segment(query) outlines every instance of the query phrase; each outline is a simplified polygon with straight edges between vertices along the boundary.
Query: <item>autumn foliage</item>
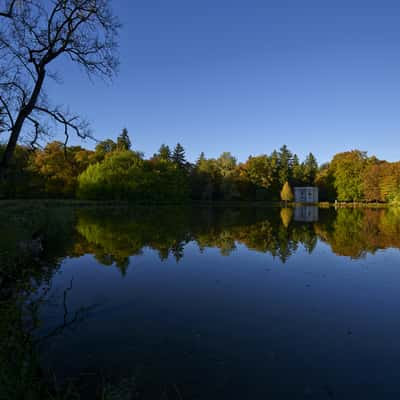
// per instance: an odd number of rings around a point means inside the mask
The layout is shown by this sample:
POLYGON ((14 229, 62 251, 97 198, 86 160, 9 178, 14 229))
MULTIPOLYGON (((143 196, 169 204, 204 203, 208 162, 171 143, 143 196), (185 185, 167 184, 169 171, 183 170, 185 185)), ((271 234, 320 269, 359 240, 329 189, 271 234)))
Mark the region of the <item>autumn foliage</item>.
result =
MULTIPOLYGON (((230 152, 224 152, 217 158, 207 158, 203 152, 194 164, 187 161, 184 147, 178 143, 173 149, 163 143, 157 153, 146 159, 141 152, 133 150, 128 132, 125 128, 115 141, 108 139, 98 143, 93 151, 79 146, 66 146, 60 142, 52 142, 42 149, 34 151, 25 146, 18 146, 6 180, 0 184, 0 196, 4 198, 75 198, 99 200, 126 200, 142 202, 227 201, 293 201, 293 186, 318 186, 320 201, 379 202, 389 202, 400 205, 400 162, 392 163, 368 156, 365 152, 355 150, 336 154, 330 162, 320 166, 311 152, 303 162, 285 146, 269 154, 251 156, 244 162, 239 162, 230 152)), ((0 156, 5 147, 0 145, 0 156)))

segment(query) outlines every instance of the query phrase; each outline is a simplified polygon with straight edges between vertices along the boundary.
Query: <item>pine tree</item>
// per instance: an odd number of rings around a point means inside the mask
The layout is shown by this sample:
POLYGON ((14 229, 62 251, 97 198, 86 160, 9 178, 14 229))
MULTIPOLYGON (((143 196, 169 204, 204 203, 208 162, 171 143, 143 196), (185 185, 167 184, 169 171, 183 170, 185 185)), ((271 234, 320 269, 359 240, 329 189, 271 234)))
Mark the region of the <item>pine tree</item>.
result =
POLYGON ((131 148, 131 142, 128 134, 128 130, 125 128, 124 128, 119 136, 118 135, 117 142, 117 149, 121 151, 126 150, 130 150, 131 148))
POLYGON ((287 203, 289 201, 293 201, 293 197, 294 198, 292 190, 289 184, 290 183, 286 181, 281 191, 281 199, 287 203))
POLYGON ((172 161, 182 168, 186 162, 185 155, 185 151, 183 147, 180 143, 177 143, 177 144, 174 149, 172 156, 172 161))
POLYGON ((292 184, 296 185, 300 185, 303 183, 304 179, 304 171, 303 164, 300 164, 297 154, 294 154, 292 162, 292 184))
POLYGON ((293 157, 291 152, 286 145, 284 145, 280 148, 279 155, 279 181, 282 186, 285 182, 290 180, 292 175, 292 157, 293 157))
POLYGON ((309 185, 314 185, 316 176, 318 171, 318 165, 317 161, 315 157, 312 153, 309 153, 305 160, 303 164, 304 176, 305 183, 309 185))

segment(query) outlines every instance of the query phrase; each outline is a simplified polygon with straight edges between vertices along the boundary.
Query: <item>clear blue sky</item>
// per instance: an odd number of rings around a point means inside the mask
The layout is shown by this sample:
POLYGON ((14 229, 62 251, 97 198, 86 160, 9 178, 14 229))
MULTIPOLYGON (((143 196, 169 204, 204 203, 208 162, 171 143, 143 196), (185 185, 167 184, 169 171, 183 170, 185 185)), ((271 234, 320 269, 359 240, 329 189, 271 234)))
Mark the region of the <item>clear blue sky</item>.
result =
POLYGON ((114 138, 127 126, 135 148, 151 156, 163 142, 172 146, 178 141, 184 145, 189 159, 194 160, 202 150, 209 157, 214 157, 225 151, 230 151, 242 161, 250 154, 268 153, 285 143, 302 158, 311 150, 321 162, 327 161, 337 152, 357 148, 391 161, 400 159, 400 2, 357 0, 336 1, 308 0, 277 1, 233 0, 159 0, 113 0, 113 6, 123 25, 120 40, 120 72, 112 83, 88 81, 86 75, 66 64, 59 64, 65 80, 61 87, 49 86, 48 91, 55 103, 66 104, 89 119, 97 138, 114 138))

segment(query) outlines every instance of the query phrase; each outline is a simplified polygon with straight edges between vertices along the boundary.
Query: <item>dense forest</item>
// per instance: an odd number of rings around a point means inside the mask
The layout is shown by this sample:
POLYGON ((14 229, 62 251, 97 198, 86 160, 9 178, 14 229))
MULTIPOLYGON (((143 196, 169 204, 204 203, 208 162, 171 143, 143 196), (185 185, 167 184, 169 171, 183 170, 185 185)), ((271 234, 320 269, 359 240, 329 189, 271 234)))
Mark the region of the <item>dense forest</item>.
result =
MULTIPOLYGON (((355 150, 336 154, 330 162, 319 166, 315 157, 311 152, 303 162, 285 145, 269 154, 251 156, 241 164, 230 152, 223 152, 219 158, 207 158, 202 152, 195 163, 187 162, 184 148, 178 143, 173 149, 164 144, 151 158, 145 159, 142 153, 133 149, 128 133, 125 128, 115 141, 110 139, 98 142, 94 150, 88 150, 78 146, 67 146, 57 141, 49 143, 42 149, 33 150, 27 146, 18 145, 6 177, 0 185, 0 195, 4 198, 74 198, 92 200, 126 200, 144 202, 225 201, 235 200, 254 201, 267 201, 290 200, 290 186, 316 185, 320 188, 320 201, 357 201, 398 203, 400 199, 400 162, 392 163, 368 156, 365 152, 355 150)), ((0 146, 0 157, 6 146, 0 146)))

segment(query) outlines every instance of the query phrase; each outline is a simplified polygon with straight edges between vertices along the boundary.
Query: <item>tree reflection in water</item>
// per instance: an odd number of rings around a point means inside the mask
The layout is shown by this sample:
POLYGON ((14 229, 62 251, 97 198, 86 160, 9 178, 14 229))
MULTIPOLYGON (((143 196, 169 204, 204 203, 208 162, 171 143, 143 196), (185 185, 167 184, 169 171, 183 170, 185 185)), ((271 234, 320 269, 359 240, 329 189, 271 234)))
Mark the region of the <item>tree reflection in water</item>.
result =
POLYGON ((363 257, 366 253, 390 247, 400 247, 400 213, 394 210, 360 209, 319 210, 319 214, 309 208, 303 210, 286 208, 280 209, 250 208, 199 208, 194 211, 190 208, 140 208, 114 212, 84 209, 77 212, 76 230, 79 234, 76 240, 73 252, 75 256, 91 253, 102 265, 116 265, 124 275, 129 265, 129 256, 140 255, 144 248, 150 248, 158 252, 160 259, 164 260, 172 255, 178 262, 184 255, 184 248, 187 243, 192 242, 196 243, 200 251, 208 247, 219 249, 222 255, 228 256, 240 243, 252 250, 270 254, 285 263, 297 250, 301 246, 311 254, 319 240, 328 243, 335 254, 356 258, 363 257))
MULTIPOLYGON (((328 244, 335 254, 355 258, 360 258, 381 249, 400 248, 400 212, 396 209, 357 209, 319 210, 318 220, 306 210, 300 210, 254 207, 213 207, 171 207, 91 208, 17 207, 0 210, 4 235, 0 236, 0 311, 2 317, 0 323, 0 385, 6 398, 16 398, 30 392, 32 398, 53 398, 54 389, 42 384, 43 375, 36 357, 37 329, 39 325, 38 310, 46 299, 46 289, 52 277, 66 257, 76 258, 91 253, 101 265, 117 267, 125 276, 132 260, 131 256, 140 255, 146 247, 155 250, 162 261, 172 257, 178 262, 185 256, 185 247, 188 243, 195 244, 201 253, 207 248, 218 248, 222 256, 228 256, 240 246, 244 246, 253 251, 269 254, 284 263, 300 249, 312 254, 319 240, 328 244), (38 251, 32 251, 38 242, 38 251)), ((45 335, 57 334, 74 322, 84 318, 86 309, 72 311, 71 317, 64 318, 64 323, 45 335)))

